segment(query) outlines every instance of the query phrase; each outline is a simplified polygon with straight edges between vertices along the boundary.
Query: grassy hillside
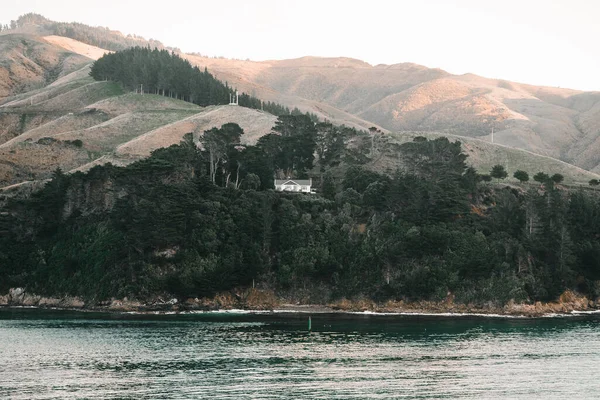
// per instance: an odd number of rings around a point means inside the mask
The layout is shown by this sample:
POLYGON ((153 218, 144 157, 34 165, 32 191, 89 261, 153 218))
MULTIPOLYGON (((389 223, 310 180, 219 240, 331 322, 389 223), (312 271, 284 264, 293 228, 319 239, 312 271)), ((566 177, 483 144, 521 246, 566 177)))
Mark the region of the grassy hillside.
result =
POLYGON ((15 28, 4 33, 24 33, 42 36, 50 35, 64 37, 68 38, 104 49, 115 51, 137 46, 146 46, 176 50, 165 46, 159 41, 151 39, 147 40, 142 37, 134 35, 125 35, 119 31, 111 30, 105 27, 94 27, 80 23, 74 22, 59 22, 50 20, 41 15, 33 13, 29 13, 17 17, 15 28))
MULTIPOLYGON (((467 75, 459 77, 413 64, 371 66, 361 61, 344 58, 329 59, 309 57, 293 60, 257 62, 207 58, 197 55, 182 55, 193 64, 208 68, 215 76, 252 95, 314 113, 323 120, 360 129, 386 126, 402 132, 390 134, 390 147, 373 167, 379 170, 392 170, 403 161, 396 151, 397 145, 417 135, 432 137, 444 135, 463 141, 471 165, 486 174, 494 164, 503 164, 511 173, 517 169, 535 172, 562 173, 569 182, 586 182, 599 176, 555 159, 517 150, 504 144, 532 150, 537 153, 573 161, 593 170, 599 170, 600 157, 595 150, 600 144, 600 95, 567 90, 537 87, 467 75), (487 142, 492 125, 495 130, 495 145, 487 142)), ((90 61, 104 54, 103 49, 68 38, 53 36, 44 39, 12 33, 0 35, 0 42, 22 64, 34 58, 41 72, 13 92, 33 88, 23 93, 14 93, 0 100, 0 160, 2 164, 2 186, 29 179, 46 178, 55 167, 71 170, 109 162, 124 165, 148 155, 152 150, 178 143, 187 132, 201 133, 206 129, 234 121, 246 130, 245 143, 251 144, 273 127, 275 117, 258 111, 226 106, 202 108, 189 103, 161 96, 124 93, 118 84, 107 82, 95 82, 89 77, 90 61), (81 141, 81 148, 64 147, 70 141, 81 141), (56 142, 44 140, 52 137, 56 142)), ((13 62, 5 62, 13 69, 13 62)))
POLYGON ((371 123, 392 131, 426 131, 489 139, 493 128, 495 142, 560 159, 587 169, 600 171, 600 94, 566 89, 542 87, 480 77, 472 74, 456 76, 442 71, 412 64, 382 65, 372 66, 361 61, 344 58, 329 58, 307 57, 291 60, 257 62, 221 59, 210 59, 197 56, 187 56, 192 63, 210 68, 217 76, 237 84, 250 93, 254 92, 287 105, 310 108, 325 115, 329 114, 331 120, 342 119, 351 120, 343 115, 352 115, 356 122, 364 127, 371 123))
POLYGON ((90 61, 87 57, 71 52, 60 46, 55 46, 36 36, 17 34, 5 34, 0 36, 0 101, 8 96, 42 87, 69 73, 79 69, 90 61))
POLYGON ((263 135, 270 132, 277 118, 271 114, 236 106, 210 106, 191 116, 153 130, 117 147, 116 154, 121 157, 135 158, 146 157, 155 149, 180 143, 185 133, 194 132, 196 140, 205 130, 231 122, 237 123, 245 130, 241 140, 243 144, 254 144, 263 135))
POLYGON ((204 108, 182 101, 156 95, 123 94, 115 96, 118 92, 105 91, 109 82, 99 82, 100 85, 90 84, 65 91, 54 88, 47 93, 49 99, 38 105, 26 106, 26 98, 20 100, 19 107, 0 107, 0 117, 12 115, 14 125, 18 125, 20 116, 25 112, 40 123, 26 125, 24 132, 0 145, 0 187, 32 179, 46 179, 58 166, 65 171, 84 169, 109 162, 118 165, 125 165, 149 155, 152 150, 178 143, 186 133, 193 132, 200 134, 205 130, 230 122, 236 122, 246 130, 243 143, 255 143, 260 136, 269 133, 276 119, 272 114, 237 106, 216 106, 204 108), (59 99, 64 99, 63 106, 47 112, 52 104, 60 104, 59 99), (2 113, 3 109, 12 109, 12 113, 6 112, 2 113), (92 103, 97 97, 103 100, 92 103), (68 143, 79 143, 78 147, 68 143))
POLYGON ((587 185, 590 179, 599 179, 599 175, 553 158, 506 146, 495 144, 482 140, 439 133, 425 132, 402 132, 388 135, 391 147, 377 163, 379 169, 395 169, 398 165, 402 165, 402 159, 394 150, 396 145, 411 141, 418 136, 422 136, 431 139, 442 137, 447 137, 452 141, 461 141, 465 154, 468 155, 467 163, 472 166, 481 174, 488 174, 494 165, 503 165, 509 174, 507 181, 517 181, 512 175, 517 170, 522 170, 528 172, 531 178, 536 172, 545 172, 551 175, 557 173, 564 175, 565 183, 587 185))

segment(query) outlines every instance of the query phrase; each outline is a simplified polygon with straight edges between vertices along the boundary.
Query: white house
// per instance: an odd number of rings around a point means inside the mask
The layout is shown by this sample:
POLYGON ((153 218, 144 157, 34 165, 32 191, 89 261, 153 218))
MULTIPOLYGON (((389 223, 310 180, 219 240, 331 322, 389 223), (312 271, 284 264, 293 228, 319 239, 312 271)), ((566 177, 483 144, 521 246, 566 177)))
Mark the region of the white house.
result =
POLYGON ((311 193, 312 179, 307 180, 289 179, 285 179, 281 180, 275 179, 275 190, 278 191, 292 192, 311 193))

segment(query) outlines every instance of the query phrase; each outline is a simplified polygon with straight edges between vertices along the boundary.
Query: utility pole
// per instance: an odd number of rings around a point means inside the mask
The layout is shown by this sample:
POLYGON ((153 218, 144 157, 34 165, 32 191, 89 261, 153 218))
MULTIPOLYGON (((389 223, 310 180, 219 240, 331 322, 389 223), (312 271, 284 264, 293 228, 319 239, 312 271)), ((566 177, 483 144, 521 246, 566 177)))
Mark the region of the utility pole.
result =
POLYGON ((491 143, 494 143, 494 126, 492 126, 491 137, 491 143))

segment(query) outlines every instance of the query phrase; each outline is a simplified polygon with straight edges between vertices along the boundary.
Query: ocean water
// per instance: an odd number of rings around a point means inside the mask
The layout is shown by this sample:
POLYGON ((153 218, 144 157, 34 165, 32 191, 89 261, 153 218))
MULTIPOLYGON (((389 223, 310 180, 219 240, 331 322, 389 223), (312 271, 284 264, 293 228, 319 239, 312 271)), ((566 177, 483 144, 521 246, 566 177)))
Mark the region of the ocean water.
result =
POLYGON ((398 398, 423 399, 456 398, 475 399, 600 399, 600 316, 592 315, 546 318, 499 318, 460 316, 379 315, 360 314, 344 315, 312 314, 312 331, 308 331, 308 314, 251 314, 222 313, 175 315, 145 315, 82 313, 17 309, 0 311, 0 399, 379 399, 398 398))

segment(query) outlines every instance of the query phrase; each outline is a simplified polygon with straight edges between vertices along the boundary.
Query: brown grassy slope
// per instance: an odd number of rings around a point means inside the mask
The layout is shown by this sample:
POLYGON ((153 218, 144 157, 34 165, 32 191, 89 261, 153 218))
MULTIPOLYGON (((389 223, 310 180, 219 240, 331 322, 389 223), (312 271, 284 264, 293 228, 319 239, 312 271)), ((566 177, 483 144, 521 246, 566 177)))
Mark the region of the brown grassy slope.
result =
MULTIPOLYGON (((159 96, 128 94, 107 98, 101 86, 95 84, 86 85, 56 96, 43 103, 46 106, 57 103, 56 98, 62 99, 64 103, 72 106, 74 110, 26 132, 0 146, 0 162, 5 161, 0 183, 4 185, 16 183, 21 179, 46 179, 57 166, 67 171, 88 163, 96 158, 112 153, 119 145, 147 132, 185 118, 203 109, 195 105, 159 96), (63 143, 74 140, 82 140, 83 148, 65 147, 58 144, 40 146, 37 142, 44 138, 53 138, 63 143), (65 153, 65 157, 56 156, 62 149, 65 153), (92 103, 98 97, 103 100, 92 103), (84 109, 78 106, 88 104, 84 109)), ((104 85, 111 83, 97 82, 104 85)), ((37 111, 42 115, 46 115, 41 111, 37 111)))
MULTIPOLYGON (((455 76, 444 71, 407 63, 401 64, 372 66, 362 61, 346 58, 303 57, 298 59, 260 62, 207 58, 196 55, 182 55, 195 65, 206 67, 219 78, 248 93, 268 101, 273 101, 312 112, 335 123, 364 128, 374 125, 393 130, 418 130, 442 132, 472 137, 489 138, 493 128, 495 142, 562 159, 590 169, 600 168, 598 130, 600 123, 597 113, 592 111, 600 102, 599 96, 574 90, 534 86, 501 80, 484 78, 471 74, 455 76)), ((102 52, 72 40, 55 37, 53 43, 90 56, 102 52)))
POLYGON ((204 109, 200 112, 189 117, 164 126, 160 127, 119 146, 116 151, 116 155, 139 158, 146 157, 155 149, 179 143, 186 133, 194 132, 196 141, 198 135, 213 127, 218 127, 229 122, 238 123, 244 130, 241 143, 248 144, 255 144, 260 137, 271 132, 271 128, 275 125, 276 117, 267 113, 242 107, 232 106, 212 106, 204 109))
POLYGON ((53 113, 34 113, 23 110, 11 112, 5 112, 0 109, 0 148, 3 143, 13 140, 29 130, 39 127, 60 117, 61 114, 53 113))
POLYGON ((102 99, 122 93, 120 88, 116 84, 109 82, 91 82, 85 81, 67 82, 63 85, 43 90, 37 90, 30 94, 18 95, 16 99, 0 106, 0 145, 9 142, 16 142, 28 139, 29 135, 21 136, 32 130, 38 128, 47 123, 67 115, 81 112, 87 105, 92 104, 102 99))
POLYGON ((59 78, 47 86, 21 93, 12 95, 1 100, 0 107, 5 109, 9 108, 28 107, 32 106, 44 101, 93 82, 93 78, 89 77, 90 63, 83 67, 59 78))
POLYGON ((126 94, 118 97, 123 91, 112 82, 94 82, 88 75, 89 67, 85 67, 63 77, 43 88, 10 97, 0 107, 0 141, 0 161, 1 166, 0 183, 6 185, 19 182, 25 179, 46 179, 57 166, 65 170, 71 170, 115 150, 117 146, 158 127, 187 117, 201 110, 197 105, 158 96, 126 94), (83 140, 83 148, 66 147, 66 140, 83 140), (56 138, 59 142, 41 145, 36 142, 46 137, 56 138), (58 155, 62 151, 64 156, 58 155))
POLYGON ((91 160, 86 150, 69 144, 58 142, 45 144, 37 143, 27 143, 19 143, 9 148, 0 148, 0 186, 7 186, 11 184, 36 179, 45 179, 51 176, 51 174, 58 166, 66 171, 86 163, 91 160))
POLYGON ((6 34, 0 36, 0 100, 11 95, 47 85, 58 78, 67 74, 89 63, 90 59, 81 55, 73 53, 60 46, 53 45, 38 37, 22 34, 6 34))
POLYGON ((282 93, 294 95, 334 106, 344 111, 357 115, 371 105, 389 95, 400 92, 422 82, 445 77, 448 73, 435 69, 430 69, 414 64, 402 64, 391 66, 382 65, 373 67, 361 61, 344 58, 326 58, 305 57, 298 59, 272 62, 272 67, 264 71, 255 78, 258 84, 268 86, 282 93))
MULTIPOLYGON (((127 94, 119 96, 106 98, 77 111, 78 107, 74 107, 75 112, 71 112, 36 128, 28 130, 9 141, 0 145, 0 148, 9 147, 16 143, 31 140, 35 141, 44 137, 54 137, 60 134, 69 134, 74 139, 85 132, 95 132, 98 136, 94 140, 103 141, 105 136, 127 134, 124 130, 136 120, 140 121, 139 125, 132 128, 137 132, 144 131, 149 127, 156 126, 157 120, 162 120, 159 112, 183 112, 175 116, 184 117, 200 110, 198 106, 185 102, 152 95, 144 95, 127 94), (100 135, 97 127, 101 125, 105 135, 100 135), (124 114, 129 114, 125 118, 114 119, 124 114), (148 112, 148 118, 139 112, 148 112)), ((81 97, 87 91, 77 91, 68 95, 74 100, 70 104, 90 103, 97 95, 81 97)), ((166 116, 167 120, 174 118, 166 116)))
POLYGON ((206 66, 218 76, 225 77, 231 82, 274 100, 293 106, 307 101, 329 106, 394 131, 400 130, 439 131, 465 136, 491 139, 491 129, 495 129, 494 142, 558 158, 586 168, 599 169, 600 139, 598 141, 600 94, 557 88, 542 87, 480 77, 472 74, 457 76, 438 70, 411 64, 383 65, 371 66, 361 61, 344 58, 327 58, 307 57, 291 60, 258 62, 192 57, 189 59, 198 65, 206 66))
POLYGON ((322 120, 328 120, 339 125, 344 125, 364 130, 372 126, 387 130, 373 121, 367 121, 351 113, 341 110, 333 105, 292 94, 283 93, 269 86, 258 83, 257 77, 270 68, 273 62, 269 61, 261 62, 208 58, 195 55, 183 54, 182 56, 193 64, 202 68, 207 67, 209 71, 222 81, 226 81, 229 85, 258 98, 266 102, 270 101, 285 105, 291 108, 297 107, 303 112, 310 112, 315 114, 322 120))
POLYGON ((598 174, 583 169, 550 157, 540 155, 516 148, 490 143, 484 140, 457 136, 444 133, 422 132, 403 132, 386 135, 389 141, 388 148, 382 152, 382 156, 375 165, 376 169, 393 171, 402 165, 402 158, 394 149, 397 145, 411 141, 417 136, 424 136, 431 140, 441 137, 446 137, 451 141, 461 141, 463 152, 468 156, 467 163, 481 173, 489 173, 493 166, 498 164, 504 166, 509 174, 506 182, 517 181, 512 176, 516 170, 523 170, 529 173, 530 178, 538 172, 545 172, 551 175, 557 173, 562 174, 565 178, 565 184, 577 184, 586 185, 590 179, 600 179, 598 174))
MULTIPOLYGON (((597 117, 599 100, 596 96, 572 90, 539 87, 479 77, 471 74, 454 76, 440 70, 409 64, 371 66, 361 61, 344 58, 326 58, 306 57, 294 60, 256 62, 206 58, 194 55, 185 55, 194 65, 206 66, 219 78, 244 91, 268 101, 275 101, 312 112, 335 123, 364 128, 376 124, 396 130, 422 130, 464 135, 489 139, 492 126, 495 130, 495 142, 565 159, 593 168, 597 166, 595 154, 597 117), (576 148, 575 143, 585 143, 576 148)), ((190 122, 174 121, 171 128, 149 134, 144 138, 121 145, 122 154, 145 154, 157 145, 176 141, 190 122)), ((127 98, 121 98, 122 105, 100 106, 99 110, 113 117, 124 112, 123 107, 138 107, 127 98)), ((77 104, 38 96, 39 110, 54 109, 60 104, 65 104, 64 108, 77 107, 77 104)), ((84 53, 92 50, 73 41, 55 38, 53 43, 84 53)), ((124 136, 115 141, 95 147, 105 151, 128 136, 124 136)), ((74 137, 78 135, 63 131, 58 133, 65 137, 74 137)), ((77 72, 81 81, 86 80, 84 69, 77 72)), ((11 100, 26 103, 27 97, 11 100)), ((86 96, 84 86, 80 84, 79 89, 86 96)), ((94 126, 82 128, 87 132, 94 126)), ((62 81, 57 87, 65 87, 62 81)), ((75 80, 66 80, 72 84, 75 80)))
POLYGON ((125 113, 120 115, 105 122, 85 129, 61 133, 54 136, 54 138, 62 140, 82 140, 84 148, 91 152, 101 154, 105 154, 114 151, 120 144, 125 143, 158 127, 169 124, 182 119, 190 115, 190 111, 150 111, 125 113))
POLYGON ((35 141, 45 137, 52 137, 61 133, 85 129, 102 123, 106 121, 110 118, 106 113, 90 109, 64 115, 58 118, 42 124, 36 128, 28 130, 13 139, 1 144, 0 148, 10 147, 19 142, 30 141, 35 141))
POLYGON ((487 97, 485 92, 449 78, 443 78, 422 83, 396 94, 391 95, 376 103, 360 114, 365 119, 385 118, 383 125, 391 127, 393 131, 411 130, 417 127, 422 130, 465 134, 469 133, 473 136, 486 135, 485 124, 491 121, 496 121, 499 125, 512 116, 511 112, 487 97))
POLYGON ((63 48, 73 53, 79 54, 93 60, 97 60, 105 54, 110 52, 110 51, 91 45, 83 43, 73 39, 54 35, 44 36, 43 39, 48 42, 63 48))

